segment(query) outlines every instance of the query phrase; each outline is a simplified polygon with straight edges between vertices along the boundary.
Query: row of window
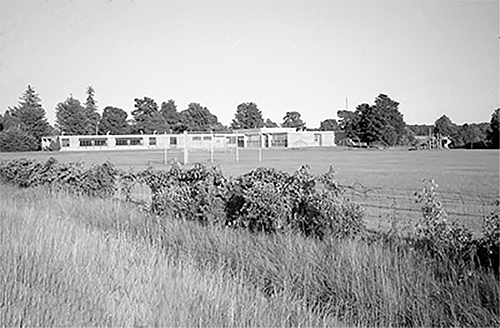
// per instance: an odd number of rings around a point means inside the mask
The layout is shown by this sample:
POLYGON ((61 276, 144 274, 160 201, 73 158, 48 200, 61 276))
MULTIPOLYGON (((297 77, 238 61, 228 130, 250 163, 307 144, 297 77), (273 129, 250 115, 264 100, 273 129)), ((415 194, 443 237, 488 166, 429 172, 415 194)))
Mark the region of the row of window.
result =
MULTIPOLYGON (((108 140, 105 138, 87 138, 83 139, 79 139, 79 143, 80 147, 99 147, 108 146, 108 140)), ((144 142, 143 138, 132 138, 116 138, 116 146, 130 146, 143 145, 144 142)), ((288 142, 286 134, 274 134, 271 139, 271 147, 287 147, 288 142)), ((248 146, 259 146, 261 141, 260 142, 261 135, 252 135, 248 137, 248 146)), ((193 136, 191 141, 212 141, 212 136, 193 136)), ((236 136, 226 136, 226 142, 229 144, 236 144, 236 136)), ((178 137, 169 137, 169 145, 176 146, 178 143, 178 137)), ((70 147, 70 140, 67 138, 62 138, 61 143, 62 147, 70 147)), ((157 145, 157 137, 149 137, 149 145, 153 146, 157 145)), ((315 142, 321 141, 321 135, 315 133, 314 138, 315 142)), ((240 136, 238 142, 239 146, 243 147, 243 136, 240 136)), ((266 138, 266 145, 268 141, 266 138)))

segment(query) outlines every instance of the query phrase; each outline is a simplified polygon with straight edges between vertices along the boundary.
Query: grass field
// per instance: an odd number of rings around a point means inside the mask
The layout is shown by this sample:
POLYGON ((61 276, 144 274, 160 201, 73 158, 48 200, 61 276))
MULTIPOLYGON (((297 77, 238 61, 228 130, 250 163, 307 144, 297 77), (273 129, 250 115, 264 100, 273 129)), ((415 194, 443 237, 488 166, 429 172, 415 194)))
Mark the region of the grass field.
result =
MULTIPOLYGON (((434 179, 439 185, 439 192, 444 208, 452 219, 460 220, 473 231, 480 231, 481 217, 490 213, 499 194, 499 150, 408 151, 404 149, 388 150, 375 150, 332 148, 310 149, 264 149, 262 155, 263 162, 259 162, 258 149, 240 149, 238 163, 234 152, 214 152, 214 163, 211 164, 209 152, 190 152, 189 157, 190 163, 198 162, 208 165, 219 165, 227 175, 236 176, 262 166, 277 168, 291 173, 301 165, 308 164, 312 173, 319 174, 327 171, 331 164, 336 168, 338 183, 355 188, 346 188, 347 193, 365 207, 367 223, 370 228, 388 229, 391 218, 396 218, 401 226, 406 226, 420 216, 419 208, 415 201, 414 193, 422 188, 422 179, 434 179)), ((62 162, 83 162, 88 165, 108 161, 123 169, 133 168, 137 170, 150 166, 157 168, 169 168, 164 163, 164 152, 160 150, 145 150, 141 151, 91 151, 51 153, 47 152, 29 153, 0 153, 1 158, 6 160, 23 157, 44 160, 52 156, 62 162)), ((168 161, 176 159, 182 161, 183 157, 181 150, 168 152, 168 161)))

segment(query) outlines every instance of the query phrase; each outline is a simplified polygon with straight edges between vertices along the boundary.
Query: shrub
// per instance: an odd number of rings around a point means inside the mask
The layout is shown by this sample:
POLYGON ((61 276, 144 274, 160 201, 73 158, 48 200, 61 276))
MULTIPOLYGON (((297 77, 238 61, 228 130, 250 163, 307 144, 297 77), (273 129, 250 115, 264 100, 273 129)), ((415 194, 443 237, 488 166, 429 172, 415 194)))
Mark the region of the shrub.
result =
POLYGON ((63 189, 73 193, 83 195, 95 197, 110 197, 115 193, 116 187, 116 176, 118 172, 112 164, 108 162, 98 165, 93 165, 89 168, 85 168, 81 163, 58 163, 57 160, 51 157, 44 163, 37 162, 29 159, 20 159, 9 161, 2 161, 0 164, 0 178, 2 182, 9 183, 21 188, 26 188, 42 186, 46 186, 56 191, 63 189))
POLYGON ((364 226, 362 219, 363 213, 360 207, 343 197, 342 192, 335 182, 333 169, 318 178, 313 176, 309 172, 308 167, 302 166, 293 175, 270 168, 259 168, 237 178, 230 183, 228 200, 226 204, 226 222, 227 226, 243 227, 253 231, 262 231, 268 233, 272 233, 280 231, 291 232, 298 232, 307 236, 322 238, 326 235, 334 235, 338 237, 352 236, 363 230, 364 226), (318 181, 322 186, 316 186, 318 181))

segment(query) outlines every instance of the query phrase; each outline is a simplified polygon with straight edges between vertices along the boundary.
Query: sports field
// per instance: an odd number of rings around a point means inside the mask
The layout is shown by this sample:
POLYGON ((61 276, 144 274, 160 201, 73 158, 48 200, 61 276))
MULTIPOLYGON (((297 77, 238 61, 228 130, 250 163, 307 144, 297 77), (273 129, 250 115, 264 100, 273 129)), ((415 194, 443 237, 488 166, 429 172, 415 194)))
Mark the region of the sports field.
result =
MULTIPOLYGON (((261 166, 272 167, 292 173, 301 165, 308 164, 313 174, 319 174, 327 171, 330 165, 334 166, 337 172, 337 181, 346 187, 346 193, 364 205, 367 211, 367 218, 371 225, 387 226, 389 217, 397 217, 402 224, 405 218, 411 219, 419 214, 419 208, 415 201, 414 193, 422 188, 422 179, 434 179, 439 185, 438 191, 445 209, 451 217, 459 218, 473 230, 478 230, 481 217, 491 211, 495 201, 499 196, 499 150, 408 151, 403 149, 397 150, 374 150, 334 148, 310 149, 263 149, 261 163, 257 149, 240 149, 237 163, 235 152, 214 152, 212 163, 210 152, 189 152, 189 163, 199 162, 208 165, 219 165, 227 175, 236 176, 261 166)), ((62 162, 83 162, 87 165, 109 161, 123 169, 143 169, 149 166, 157 168, 168 168, 163 150, 141 150, 139 151, 102 151, 18 153, 2 153, 0 158, 5 160, 25 157, 43 161, 52 156, 62 162)), ((167 163, 184 160, 182 150, 170 150, 167 154, 167 163)))

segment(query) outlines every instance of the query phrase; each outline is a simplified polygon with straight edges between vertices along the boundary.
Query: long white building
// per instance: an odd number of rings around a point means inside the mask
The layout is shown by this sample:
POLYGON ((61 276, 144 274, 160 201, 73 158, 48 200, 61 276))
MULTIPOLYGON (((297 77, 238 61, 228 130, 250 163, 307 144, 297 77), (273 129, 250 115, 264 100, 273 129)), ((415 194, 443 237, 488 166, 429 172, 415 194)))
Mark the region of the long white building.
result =
POLYGON ((243 148, 288 148, 311 147, 335 147, 335 136, 333 131, 297 131, 293 128, 259 128, 233 131, 233 133, 199 133, 167 134, 113 135, 74 135, 48 136, 42 138, 42 149, 49 150, 51 143, 58 142, 62 151, 97 150, 120 150, 143 149, 170 149, 174 148, 181 149, 188 147, 188 149, 226 149, 238 147, 243 148))

